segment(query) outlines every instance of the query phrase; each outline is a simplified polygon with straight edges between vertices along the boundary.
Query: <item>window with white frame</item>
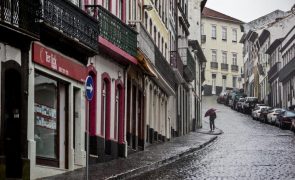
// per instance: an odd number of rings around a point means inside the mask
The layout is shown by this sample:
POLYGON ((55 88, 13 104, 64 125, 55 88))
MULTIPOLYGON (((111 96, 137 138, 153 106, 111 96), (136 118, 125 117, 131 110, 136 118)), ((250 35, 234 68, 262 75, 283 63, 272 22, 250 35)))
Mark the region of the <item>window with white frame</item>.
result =
POLYGON ((217 62, 217 50, 212 50, 212 62, 217 62))
POLYGON ((204 24, 201 24, 201 35, 204 35, 204 24))
POLYGON ((237 42, 237 29, 232 29, 232 33, 233 37, 232 42, 237 42))
POLYGON ((211 29, 212 27, 211 32, 211 37, 212 39, 216 39, 216 25, 212 25, 211 29))
POLYGON ((232 53, 232 63, 233 65, 237 65, 237 53, 232 53))
POLYGON ((110 10, 110 4, 109 0, 104 0, 103 3, 103 7, 108 10, 110 10))
POLYGON ((222 40, 226 41, 227 39, 227 28, 226 27, 222 27, 222 40))
POLYGON ((235 76, 233 76, 233 88, 236 88, 237 86, 237 77, 235 76))
POLYGON ((222 53, 222 63, 227 64, 227 53, 228 52, 224 51, 222 53))

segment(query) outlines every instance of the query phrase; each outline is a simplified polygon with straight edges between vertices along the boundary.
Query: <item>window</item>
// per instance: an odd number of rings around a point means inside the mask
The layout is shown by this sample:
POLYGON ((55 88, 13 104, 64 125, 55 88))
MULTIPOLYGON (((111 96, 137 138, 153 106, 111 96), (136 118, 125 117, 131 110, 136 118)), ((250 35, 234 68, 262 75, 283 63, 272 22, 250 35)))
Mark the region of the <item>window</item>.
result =
POLYGON ((159 31, 158 34, 158 48, 160 51, 161 47, 161 45, 160 47, 161 43, 161 36, 159 31))
POLYGON ((158 42, 156 41, 157 39, 157 31, 155 26, 154 29, 154 40, 155 44, 158 42))
POLYGON ((110 4, 109 0, 104 0, 103 3, 103 7, 108 10, 110 10, 110 4))
POLYGON ((227 64, 227 53, 228 52, 224 51, 222 53, 222 63, 227 64))
POLYGON ((237 77, 234 76, 233 79, 233 88, 236 88, 237 86, 237 77))
POLYGON ((136 20, 137 11, 136 6, 136 4, 137 0, 133 0, 133 7, 132 12, 133 10, 133 15, 132 19, 135 20, 136 20))
POLYGON ((151 18, 149 24, 150 35, 152 36, 152 28, 153 26, 151 18))
POLYGON ((148 15, 146 11, 145 13, 145 20, 144 18, 145 22, 144 20, 145 24, 145 28, 148 29, 148 15))
POLYGON ((58 138, 56 137, 59 132, 57 126, 59 117, 57 117, 58 111, 58 83, 57 81, 36 73, 35 76, 35 129, 36 151, 36 155, 39 157, 53 159, 58 159, 58 152, 59 152, 57 148, 59 143, 58 138))
POLYGON ((204 24, 201 24, 201 35, 204 35, 204 24))
POLYGON ((123 19, 123 0, 119 0, 118 3, 118 19, 119 17, 122 21, 123 19))
POLYGON ((233 42, 237 42, 237 29, 232 29, 233 37, 232 43, 233 42))
POLYGON ((222 27, 222 40, 226 41, 227 39, 227 28, 226 27, 222 27))
POLYGON ((161 51, 163 55, 165 54, 164 51, 164 40, 162 36, 161 49, 161 51))
POLYGON ((212 25, 211 35, 212 39, 216 39, 216 25, 212 25))
POLYGON ((237 54, 236 53, 232 53, 232 62, 233 60, 232 64, 234 65, 237 65, 237 54))
POLYGON ((216 94, 216 74, 212 74, 212 94, 216 94))
POLYGON ((216 50, 212 50, 212 62, 217 62, 217 51, 216 50))
POLYGON ((223 75, 222 78, 222 92, 225 92, 226 88, 226 75, 223 75))
POLYGON ((68 140, 66 136, 67 132, 67 109, 68 105, 66 100, 68 96, 67 93, 67 86, 63 83, 59 81, 41 74, 35 73, 35 85, 34 113, 35 123, 34 136, 36 143, 36 162, 37 164, 53 166, 55 167, 64 166, 67 168, 66 161, 65 157, 59 155, 67 152, 67 146, 68 140), (62 143, 59 142, 62 140, 62 143))

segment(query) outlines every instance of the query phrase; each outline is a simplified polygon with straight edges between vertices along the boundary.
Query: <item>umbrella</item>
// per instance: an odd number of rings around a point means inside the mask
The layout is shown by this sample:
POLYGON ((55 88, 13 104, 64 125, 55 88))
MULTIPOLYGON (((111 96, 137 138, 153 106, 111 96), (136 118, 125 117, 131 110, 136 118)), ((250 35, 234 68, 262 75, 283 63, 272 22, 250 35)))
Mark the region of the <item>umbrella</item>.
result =
POLYGON ((213 108, 209 108, 211 109, 207 110, 206 114, 205 112, 205 117, 209 116, 217 110, 213 108))

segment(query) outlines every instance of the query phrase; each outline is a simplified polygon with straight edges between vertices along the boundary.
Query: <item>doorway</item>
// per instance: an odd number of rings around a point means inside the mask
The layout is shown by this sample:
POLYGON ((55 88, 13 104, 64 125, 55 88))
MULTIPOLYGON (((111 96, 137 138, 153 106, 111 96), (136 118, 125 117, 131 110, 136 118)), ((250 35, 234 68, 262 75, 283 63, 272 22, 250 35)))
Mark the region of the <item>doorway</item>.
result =
POLYGON ((2 87, 2 121, 4 124, 3 131, 4 129, 4 154, 6 158, 5 162, 6 168, 6 178, 22 178, 22 171, 21 148, 21 117, 22 119, 21 110, 21 75, 20 70, 12 68, 8 68, 3 70, 2 87))

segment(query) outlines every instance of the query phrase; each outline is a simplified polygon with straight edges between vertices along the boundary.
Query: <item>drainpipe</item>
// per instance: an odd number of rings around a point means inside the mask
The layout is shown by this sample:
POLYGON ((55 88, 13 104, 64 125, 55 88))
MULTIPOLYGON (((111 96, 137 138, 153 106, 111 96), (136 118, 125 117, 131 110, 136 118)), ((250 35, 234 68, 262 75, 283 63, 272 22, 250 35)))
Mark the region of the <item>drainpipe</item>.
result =
POLYGON ((123 77, 124 75, 124 85, 125 93, 124 97, 125 95, 124 102, 125 100, 124 105, 125 103, 124 108, 124 131, 123 136, 124 136, 125 152, 125 156, 126 158, 128 154, 127 153, 127 144, 126 135, 127 129, 126 125, 127 115, 126 108, 127 110, 126 106, 127 108, 127 84, 126 84, 127 82, 128 72, 131 66, 132 65, 129 65, 125 67, 124 70, 123 77))

